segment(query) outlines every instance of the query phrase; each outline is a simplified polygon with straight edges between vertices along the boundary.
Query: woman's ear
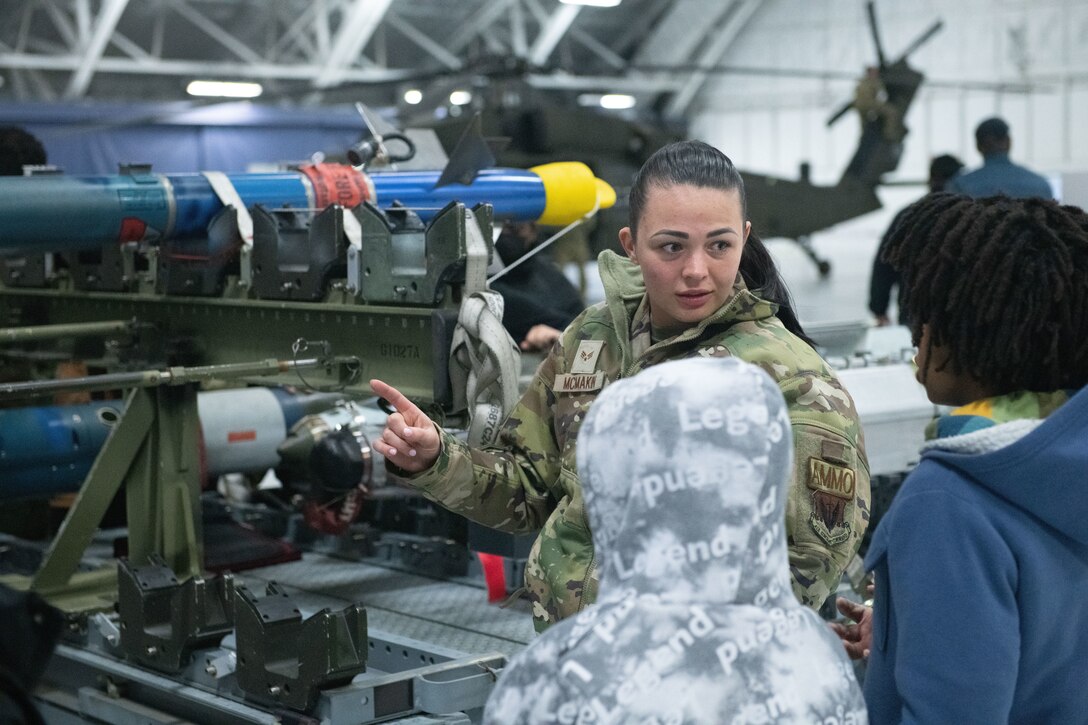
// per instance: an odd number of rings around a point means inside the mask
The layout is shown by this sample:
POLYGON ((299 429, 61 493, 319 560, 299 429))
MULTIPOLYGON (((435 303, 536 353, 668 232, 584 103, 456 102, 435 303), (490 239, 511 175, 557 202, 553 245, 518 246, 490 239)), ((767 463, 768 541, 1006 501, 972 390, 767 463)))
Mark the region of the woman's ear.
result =
POLYGON ((743 237, 743 242, 747 242, 751 232, 751 221, 745 221, 743 237))
POLYGON ((637 258, 635 252, 635 242, 630 227, 624 227, 619 230, 619 240, 629 259, 633 262, 637 264, 637 258))

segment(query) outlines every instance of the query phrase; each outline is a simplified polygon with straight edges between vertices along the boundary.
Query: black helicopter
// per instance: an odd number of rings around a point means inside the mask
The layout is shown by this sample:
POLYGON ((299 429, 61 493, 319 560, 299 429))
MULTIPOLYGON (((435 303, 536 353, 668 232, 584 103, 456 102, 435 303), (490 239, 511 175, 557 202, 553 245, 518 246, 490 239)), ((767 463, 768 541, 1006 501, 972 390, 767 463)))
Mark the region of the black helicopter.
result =
MULTIPOLYGON (((807 164, 802 164, 800 178, 791 180, 744 172, 750 220, 762 238, 785 237, 796 241, 817 266, 821 276, 827 276, 831 269, 829 262, 817 254, 810 242, 810 234, 881 208, 876 189, 885 174, 894 170, 898 165, 908 130, 903 121, 924 78, 923 74, 908 65, 907 57, 940 30, 942 22, 936 21, 913 41, 898 59, 890 63, 886 59, 878 31, 873 3, 867 3, 869 24, 879 63, 862 83, 870 83, 879 108, 862 109, 861 135, 857 149, 837 184, 830 186, 815 185, 808 179, 807 164)), ((855 99, 841 107, 826 123, 830 126, 859 104, 855 99)))
MULTIPOLYGON (((808 164, 803 163, 797 180, 741 171, 747 187, 749 217, 761 238, 785 238, 795 241, 813 261, 822 277, 830 274, 831 264, 817 253, 810 242, 811 234, 881 208, 876 191, 884 175, 898 167, 908 130, 903 121, 925 76, 910 66, 906 58, 942 28, 941 20, 933 23, 895 61, 887 61, 879 35, 873 2, 866 5, 878 62, 858 84, 870 83, 878 108, 857 109, 863 120, 857 149, 836 185, 816 185, 808 178, 808 164)), ((626 192, 634 173, 655 149, 686 136, 684 127, 649 121, 634 121, 590 109, 541 102, 525 84, 518 85, 519 76, 531 70, 509 63, 492 65, 500 70, 480 74, 489 84, 476 90, 492 98, 478 112, 484 136, 509 138, 509 143, 495 154, 500 165, 522 167, 562 159, 583 161, 617 189, 618 204, 600 216, 590 244, 595 250, 616 244, 616 230, 626 224, 626 192), (505 103, 512 87, 520 102, 505 103)), ((468 122, 467 118, 428 119, 422 116, 415 119, 434 129, 448 149, 461 137, 468 122)), ((860 104, 853 98, 828 119, 829 126, 860 104)), ((707 72, 760 73, 759 68, 700 68, 707 72)), ((678 67, 631 66, 632 70, 677 72, 678 67)))

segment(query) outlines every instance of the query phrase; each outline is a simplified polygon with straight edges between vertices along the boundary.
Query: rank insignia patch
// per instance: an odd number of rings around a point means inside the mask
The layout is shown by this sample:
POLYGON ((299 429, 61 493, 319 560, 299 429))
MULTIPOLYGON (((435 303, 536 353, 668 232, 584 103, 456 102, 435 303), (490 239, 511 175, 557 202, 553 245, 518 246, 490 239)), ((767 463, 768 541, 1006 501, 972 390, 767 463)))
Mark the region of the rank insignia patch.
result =
POLYGON ((579 342, 570 370, 573 374, 582 374, 593 373, 596 369, 597 361, 605 341, 597 340, 584 340, 579 342))

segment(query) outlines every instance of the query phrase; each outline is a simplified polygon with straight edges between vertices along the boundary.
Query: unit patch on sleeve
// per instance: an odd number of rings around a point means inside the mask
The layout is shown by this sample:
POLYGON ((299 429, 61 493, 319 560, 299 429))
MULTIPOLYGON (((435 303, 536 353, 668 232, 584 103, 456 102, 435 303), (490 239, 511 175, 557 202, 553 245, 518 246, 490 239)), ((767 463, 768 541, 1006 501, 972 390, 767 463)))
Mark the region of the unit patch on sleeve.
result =
POLYGON ((584 340, 579 342, 570 370, 573 374, 582 374, 593 373, 596 369, 597 362, 602 348, 605 342, 601 340, 584 340))
POLYGON ((851 526, 847 516, 848 507, 853 506, 856 487, 856 471, 852 468, 833 464, 815 457, 810 457, 806 480, 807 487, 812 490, 812 512, 810 518, 810 524, 817 535, 829 545, 835 545, 843 542, 850 536, 851 526))

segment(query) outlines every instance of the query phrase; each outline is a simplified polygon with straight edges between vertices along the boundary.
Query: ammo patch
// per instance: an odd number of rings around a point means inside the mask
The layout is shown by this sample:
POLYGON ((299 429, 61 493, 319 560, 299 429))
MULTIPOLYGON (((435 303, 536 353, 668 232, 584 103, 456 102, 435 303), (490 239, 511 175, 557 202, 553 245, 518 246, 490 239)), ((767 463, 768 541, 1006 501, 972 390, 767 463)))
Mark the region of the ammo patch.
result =
POLYGON ((812 490, 822 492, 850 501, 854 499, 856 487, 856 473, 854 469, 835 464, 810 456, 806 484, 812 490))
POLYGON ((599 356, 604 343, 602 340, 584 340, 579 342, 570 370, 574 374, 582 374, 593 373, 596 369, 599 356))
POLYGON ((846 514, 853 505, 856 489, 857 476, 855 469, 830 463, 815 457, 810 457, 806 480, 807 487, 812 490, 812 510, 809 521, 810 525, 817 535, 831 547, 849 539, 851 527, 846 514))
POLYGON ((554 392, 561 393, 589 392, 602 390, 606 375, 602 371, 592 374, 559 374, 555 376, 553 387, 554 392))

